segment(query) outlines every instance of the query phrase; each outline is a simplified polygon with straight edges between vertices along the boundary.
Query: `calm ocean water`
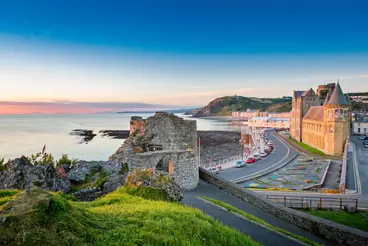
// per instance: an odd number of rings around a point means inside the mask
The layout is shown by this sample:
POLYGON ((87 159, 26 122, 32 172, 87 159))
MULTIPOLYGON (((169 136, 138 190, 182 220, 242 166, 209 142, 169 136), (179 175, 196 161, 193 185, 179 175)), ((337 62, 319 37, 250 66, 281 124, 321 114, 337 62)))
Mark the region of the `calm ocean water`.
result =
MULTIPOLYGON (((46 152, 52 154, 56 158, 60 158, 63 153, 67 154, 71 157, 86 160, 107 160, 110 155, 121 145, 124 140, 107 138, 103 138, 98 134, 92 141, 87 144, 79 144, 80 139, 68 134, 74 129, 89 129, 94 130, 96 134, 101 130, 129 130, 130 116, 141 116, 145 118, 154 114, 146 113, 135 114, 125 113, 122 114, 112 113, 110 114, 72 115, 0 115, 0 158, 6 159, 20 157, 22 154, 27 156, 41 151, 44 144, 46 144, 46 152)), ((227 123, 221 120, 211 119, 196 119, 190 118, 190 120, 196 120, 198 130, 227 130, 227 123)), ((176 114, 181 117, 188 118, 182 114, 176 114)))

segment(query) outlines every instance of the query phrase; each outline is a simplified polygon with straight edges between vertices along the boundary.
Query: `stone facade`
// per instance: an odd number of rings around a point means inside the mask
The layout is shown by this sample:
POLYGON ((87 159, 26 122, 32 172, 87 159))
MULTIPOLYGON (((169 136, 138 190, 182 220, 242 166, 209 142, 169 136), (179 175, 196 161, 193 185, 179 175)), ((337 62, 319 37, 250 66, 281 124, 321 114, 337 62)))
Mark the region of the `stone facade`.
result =
POLYGON ((292 110, 290 114, 290 133, 292 138, 298 141, 302 141, 302 120, 303 118, 307 113, 310 107, 320 105, 320 100, 313 90, 314 89, 311 89, 307 91, 294 91, 292 102, 292 110))
POLYGON ((150 168, 158 170, 162 170, 167 172, 171 171, 172 176, 177 184, 184 189, 192 189, 196 187, 199 179, 198 168, 197 141, 197 136, 196 121, 185 120, 174 115, 163 112, 158 112, 153 116, 143 120, 141 117, 132 117, 130 124, 131 135, 118 150, 109 159, 116 159, 124 163, 127 163, 130 170, 137 168, 150 168), (169 169, 169 162, 171 164, 169 169))
POLYGON ((319 94, 317 96, 312 89, 306 92, 294 92, 290 126, 290 133, 292 138, 300 142, 303 142, 327 154, 332 155, 341 156, 343 153, 345 143, 347 140, 350 133, 350 104, 346 99, 338 82, 336 86, 329 86, 325 88, 325 93, 321 93, 322 88, 319 87, 319 94), (321 100, 319 96, 320 95, 325 95, 325 101, 323 106, 319 106, 321 100), (328 94, 331 88, 335 88, 332 94, 328 94))
POLYGON ((222 190, 231 194, 249 204, 278 218, 282 219, 305 230, 309 231, 319 236, 321 236, 327 239, 333 243, 333 245, 346 245, 359 246, 368 245, 368 233, 363 231, 340 224, 320 218, 292 209, 283 206, 273 202, 252 191, 245 189, 240 186, 222 178, 202 168, 199 171, 201 179, 213 185, 222 190))

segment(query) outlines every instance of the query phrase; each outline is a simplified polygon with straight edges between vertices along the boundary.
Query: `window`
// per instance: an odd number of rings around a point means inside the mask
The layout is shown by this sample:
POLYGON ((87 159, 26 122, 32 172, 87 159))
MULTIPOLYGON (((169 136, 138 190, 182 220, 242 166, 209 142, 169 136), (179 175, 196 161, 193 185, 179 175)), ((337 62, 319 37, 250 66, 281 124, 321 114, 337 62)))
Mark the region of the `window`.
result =
POLYGON ((367 133, 367 128, 364 128, 364 133, 367 133))
POLYGON ((358 133, 360 133, 360 128, 358 128, 358 133))

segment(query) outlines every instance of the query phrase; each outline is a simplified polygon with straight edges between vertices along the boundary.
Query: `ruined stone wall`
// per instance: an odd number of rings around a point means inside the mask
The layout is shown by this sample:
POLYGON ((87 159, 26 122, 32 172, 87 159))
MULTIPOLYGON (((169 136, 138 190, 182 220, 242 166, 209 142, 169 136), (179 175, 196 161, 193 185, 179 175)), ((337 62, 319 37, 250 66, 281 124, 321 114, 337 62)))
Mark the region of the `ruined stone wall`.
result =
POLYGON ((154 116, 150 117, 145 120, 140 117, 132 117, 131 122, 131 132, 135 132, 135 134, 131 134, 121 147, 109 158, 112 160, 118 160, 123 163, 127 163, 130 170, 137 168, 149 168, 171 172, 174 179, 179 186, 184 189, 192 189, 196 187, 199 179, 198 168, 197 143, 197 136, 196 121, 185 120, 174 115, 163 112, 157 112, 154 116), (160 146, 160 148, 152 148, 148 146, 160 146), (171 168, 169 168, 169 163, 172 163, 171 168), (136 134, 138 129, 140 134, 136 134))
POLYGON ((151 144, 163 145, 163 150, 185 150, 189 148, 196 151, 197 147, 197 132, 196 121, 185 120, 174 115, 162 112, 157 112, 154 116, 147 118, 147 122, 145 134, 148 138, 151 138, 151 144))

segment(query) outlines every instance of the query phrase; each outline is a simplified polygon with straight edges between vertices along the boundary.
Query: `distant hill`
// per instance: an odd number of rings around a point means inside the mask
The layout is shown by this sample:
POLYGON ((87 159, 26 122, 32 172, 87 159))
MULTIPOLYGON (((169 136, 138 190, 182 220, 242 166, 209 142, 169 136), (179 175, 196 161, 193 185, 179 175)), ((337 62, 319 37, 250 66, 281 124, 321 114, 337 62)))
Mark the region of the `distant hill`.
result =
POLYGON ((278 112, 282 112, 291 111, 291 106, 292 102, 291 98, 287 97, 281 98, 257 98, 253 97, 233 96, 224 96, 226 97, 217 98, 212 101, 206 106, 202 108, 192 116, 197 117, 222 116, 230 116, 233 111, 245 111, 248 109, 260 109, 261 111, 278 112))

